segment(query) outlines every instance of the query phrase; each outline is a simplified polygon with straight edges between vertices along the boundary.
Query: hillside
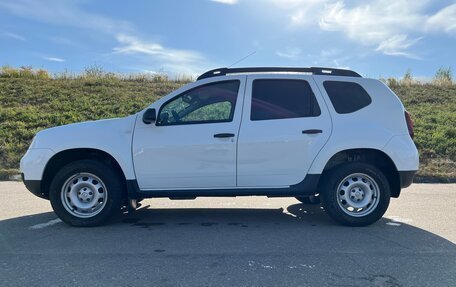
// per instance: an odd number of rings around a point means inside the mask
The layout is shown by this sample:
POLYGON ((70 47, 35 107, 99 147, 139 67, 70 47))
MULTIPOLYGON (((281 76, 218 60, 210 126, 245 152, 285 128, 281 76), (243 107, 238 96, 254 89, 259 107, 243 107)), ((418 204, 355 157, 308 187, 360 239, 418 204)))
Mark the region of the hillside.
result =
MULTIPOLYGON (((125 116, 137 112, 152 102, 183 85, 187 81, 171 81, 161 77, 119 77, 108 74, 98 77, 64 77, 32 76, 28 77, 4 75, 0 74, 0 177, 4 178, 11 174, 16 174, 20 158, 25 152, 34 134, 41 129, 75 122, 125 116)), ((415 121, 415 141, 419 149, 422 162, 418 180, 456 181, 456 85, 444 85, 411 83, 405 84, 398 81, 387 81, 392 89, 399 95, 415 121)))

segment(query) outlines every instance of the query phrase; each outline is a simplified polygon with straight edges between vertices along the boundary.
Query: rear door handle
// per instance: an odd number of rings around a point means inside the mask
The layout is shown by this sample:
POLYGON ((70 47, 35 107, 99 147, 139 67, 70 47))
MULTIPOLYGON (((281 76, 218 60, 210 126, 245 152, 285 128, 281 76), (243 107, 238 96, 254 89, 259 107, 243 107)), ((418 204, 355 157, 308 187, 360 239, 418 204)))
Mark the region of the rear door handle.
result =
POLYGON ((322 133, 323 131, 319 129, 310 129, 306 130, 303 130, 302 133, 305 134, 313 134, 322 133))
POLYGON ((230 138, 235 136, 235 134, 231 133, 220 133, 218 134, 214 134, 214 138, 230 138))

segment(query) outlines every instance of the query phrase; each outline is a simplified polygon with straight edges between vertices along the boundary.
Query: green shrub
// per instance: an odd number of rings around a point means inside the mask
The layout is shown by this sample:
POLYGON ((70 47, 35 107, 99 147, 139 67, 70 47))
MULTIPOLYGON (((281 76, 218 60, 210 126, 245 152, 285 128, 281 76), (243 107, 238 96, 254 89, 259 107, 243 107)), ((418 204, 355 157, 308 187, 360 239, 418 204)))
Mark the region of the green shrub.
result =
POLYGON ((2 66, 0 70, 0 77, 3 78, 13 78, 20 77, 20 73, 19 70, 16 69, 9 66, 2 66))
POLYGON ((40 69, 38 70, 37 70, 35 74, 38 79, 50 79, 50 75, 49 74, 46 70, 40 69))
POLYGON ((411 72, 411 71, 409 68, 404 75, 400 83, 403 85, 410 86, 412 83, 413 85, 413 78, 411 72))
POLYGON ((440 86, 447 87, 451 86, 453 85, 452 74, 451 68, 447 67, 449 68, 440 67, 442 68, 439 68, 435 75, 434 80, 433 78, 433 83, 440 86))

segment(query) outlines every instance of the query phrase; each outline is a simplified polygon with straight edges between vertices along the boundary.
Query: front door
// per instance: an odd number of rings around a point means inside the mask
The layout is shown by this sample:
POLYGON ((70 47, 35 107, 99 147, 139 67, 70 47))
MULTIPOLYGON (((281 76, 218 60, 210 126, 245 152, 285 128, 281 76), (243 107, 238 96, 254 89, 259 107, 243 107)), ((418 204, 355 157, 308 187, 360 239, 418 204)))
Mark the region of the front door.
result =
POLYGON ((135 171, 139 187, 143 190, 162 189, 228 188, 236 187, 236 146, 241 116, 242 105, 244 93, 245 76, 233 76, 227 78, 223 81, 209 82, 199 85, 171 98, 156 108, 158 112, 157 122, 147 125, 141 121, 142 113, 138 118, 134 135, 132 151, 135 171))

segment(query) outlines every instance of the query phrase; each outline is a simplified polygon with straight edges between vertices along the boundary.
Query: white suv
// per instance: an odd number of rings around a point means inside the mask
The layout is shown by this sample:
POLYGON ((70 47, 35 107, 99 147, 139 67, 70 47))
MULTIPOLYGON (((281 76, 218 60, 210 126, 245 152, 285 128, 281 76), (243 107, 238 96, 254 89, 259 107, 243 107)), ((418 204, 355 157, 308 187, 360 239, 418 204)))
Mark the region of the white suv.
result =
POLYGON ((380 80, 363 78, 354 71, 326 68, 221 68, 204 73, 197 80, 162 98, 137 114, 123 118, 86 122, 47 129, 39 132, 21 161, 21 169, 26 187, 37 196, 49 199, 56 214, 66 223, 76 226, 92 226, 104 223, 124 206, 132 208, 143 198, 165 197, 179 199, 190 199, 201 196, 245 196, 294 197, 305 203, 322 203, 325 210, 333 219, 345 225, 362 226, 370 224, 380 219, 387 209, 391 197, 398 197, 402 188, 409 186, 419 165, 418 153, 413 141, 413 125, 409 115, 396 95, 380 80))

